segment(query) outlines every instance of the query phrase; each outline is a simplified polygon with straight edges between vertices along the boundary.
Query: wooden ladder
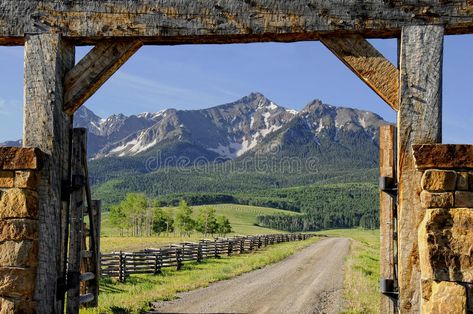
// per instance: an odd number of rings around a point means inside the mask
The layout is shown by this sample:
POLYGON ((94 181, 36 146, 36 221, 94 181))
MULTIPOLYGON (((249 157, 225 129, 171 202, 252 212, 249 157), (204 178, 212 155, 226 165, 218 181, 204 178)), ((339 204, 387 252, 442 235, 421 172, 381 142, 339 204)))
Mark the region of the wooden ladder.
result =
POLYGON ((69 227, 68 252, 63 252, 67 257, 67 276, 66 289, 67 293, 66 314, 73 314, 78 313, 81 305, 88 307, 96 307, 98 303, 100 268, 100 232, 101 210, 101 202, 96 200, 91 200, 91 194, 88 175, 87 160, 87 130, 83 128, 74 128, 72 136, 71 165, 71 173, 69 223, 69 227), (83 219, 85 215, 89 219, 83 219))

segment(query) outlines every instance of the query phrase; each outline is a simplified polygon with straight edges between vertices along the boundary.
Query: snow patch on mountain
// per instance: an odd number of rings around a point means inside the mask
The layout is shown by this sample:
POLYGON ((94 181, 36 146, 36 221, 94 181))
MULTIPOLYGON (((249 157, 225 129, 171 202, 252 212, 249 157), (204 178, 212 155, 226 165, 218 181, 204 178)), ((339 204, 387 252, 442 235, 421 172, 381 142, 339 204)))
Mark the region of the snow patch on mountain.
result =
MULTIPOLYGON (((89 156, 93 158, 136 156, 154 150, 166 149, 165 147, 172 147, 176 143, 186 143, 196 148, 201 153, 209 152, 211 159, 216 154, 224 158, 235 159, 255 149, 275 132, 287 132, 286 128, 296 119, 302 119, 303 124, 294 124, 299 125, 313 134, 309 140, 319 141, 319 134, 324 130, 324 136, 336 136, 340 130, 357 132, 363 130, 369 132, 371 137, 381 118, 370 112, 327 105, 318 100, 311 102, 301 112, 279 106, 259 93, 253 93, 232 103, 201 110, 185 110, 167 109, 156 112, 144 112, 137 115, 126 116, 120 113, 103 119, 84 107, 80 108, 76 114, 74 123, 76 127, 87 127, 93 136, 89 136, 89 156)), ((294 130, 293 134, 300 134, 294 130)))

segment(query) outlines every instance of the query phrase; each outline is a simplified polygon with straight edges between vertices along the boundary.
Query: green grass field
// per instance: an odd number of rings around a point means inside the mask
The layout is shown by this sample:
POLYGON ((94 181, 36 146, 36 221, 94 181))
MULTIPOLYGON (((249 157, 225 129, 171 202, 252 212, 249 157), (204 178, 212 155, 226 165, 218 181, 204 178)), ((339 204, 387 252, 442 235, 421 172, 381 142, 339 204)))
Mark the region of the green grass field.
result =
MULTIPOLYGON (((200 233, 194 232, 190 237, 181 237, 177 235, 142 237, 136 237, 120 236, 120 230, 110 224, 109 216, 107 212, 102 214, 101 237, 101 252, 121 251, 134 251, 142 249, 160 246, 172 243, 178 243, 184 241, 194 241, 203 238, 200 233)), ((229 219, 232 226, 233 231, 232 235, 242 235, 265 234, 282 233, 281 231, 260 227, 255 225, 257 216, 265 214, 276 214, 299 215, 298 213, 291 212, 277 209, 242 205, 226 204, 208 205, 215 208, 218 215, 224 215, 229 219)), ((196 216, 200 208, 205 206, 192 206, 196 216)))

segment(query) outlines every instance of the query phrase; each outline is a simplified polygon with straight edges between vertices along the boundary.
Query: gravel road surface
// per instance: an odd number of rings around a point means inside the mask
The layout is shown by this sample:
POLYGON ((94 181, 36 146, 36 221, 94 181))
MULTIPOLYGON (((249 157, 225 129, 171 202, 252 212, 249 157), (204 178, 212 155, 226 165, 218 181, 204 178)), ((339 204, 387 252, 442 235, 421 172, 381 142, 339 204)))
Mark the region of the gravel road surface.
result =
POLYGON ((283 313, 339 313, 342 309, 343 304, 342 297, 344 259, 349 250, 350 240, 343 238, 326 238, 312 245, 278 263, 242 275, 232 279, 218 282, 207 287, 189 292, 179 294, 177 299, 172 301, 155 303, 155 313, 266 313, 270 314, 283 313))

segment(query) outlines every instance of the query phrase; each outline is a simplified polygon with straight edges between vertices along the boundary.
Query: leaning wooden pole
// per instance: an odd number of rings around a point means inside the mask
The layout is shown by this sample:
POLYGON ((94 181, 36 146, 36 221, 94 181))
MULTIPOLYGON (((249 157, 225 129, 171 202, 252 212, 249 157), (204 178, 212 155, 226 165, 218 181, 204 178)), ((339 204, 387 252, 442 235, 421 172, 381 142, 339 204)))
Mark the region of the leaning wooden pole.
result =
POLYGON ((62 253, 63 247, 65 215, 68 209, 68 200, 67 195, 62 188, 64 182, 68 182, 69 168, 69 144, 72 125, 70 117, 63 112, 63 96, 64 76, 74 65, 74 47, 66 42, 57 34, 27 35, 25 48, 24 126, 23 141, 24 147, 36 147, 42 150, 49 157, 42 170, 38 193, 39 201, 39 251, 35 293, 35 298, 38 313, 63 313, 63 302, 61 288, 64 277, 62 253))
POLYGON ((400 313, 420 313, 420 296, 421 290, 417 233, 417 229, 424 216, 420 201, 421 173, 416 171, 412 148, 412 144, 427 144, 440 143, 442 139, 441 133, 442 119, 442 63, 444 27, 440 25, 430 25, 426 26, 411 26, 403 28, 400 43, 400 109, 398 115, 398 230, 400 313))

